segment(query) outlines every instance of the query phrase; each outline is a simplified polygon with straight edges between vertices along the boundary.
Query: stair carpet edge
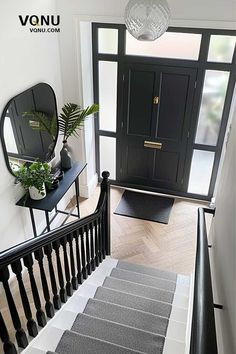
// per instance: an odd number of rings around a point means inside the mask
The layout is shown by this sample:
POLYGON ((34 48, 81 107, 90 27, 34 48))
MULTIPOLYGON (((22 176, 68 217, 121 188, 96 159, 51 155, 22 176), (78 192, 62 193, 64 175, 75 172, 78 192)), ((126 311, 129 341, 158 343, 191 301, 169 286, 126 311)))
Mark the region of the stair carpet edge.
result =
MULTIPOLYGON (((56 332, 58 336, 54 336, 54 339, 57 338, 59 342, 64 330, 59 327, 64 323, 64 328, 66 323, 63 319, 62 312, 74 313, 75 318, 78 315, 73 312, 75 302, 80 304, 80 309, 77 308, 78 313, 83 311, 89 299, 93 297, 96 292, 97 288, 102 286, 106 277, 109 277, 113 268, 116 268, 118 261, 108 257, 104 261, 80 287, 63 307, 63 309, 57 312, 54 318, 48 322, 48 326, 56 332)), ((44 328, 39 332, 41 332, 37 338, 33 339, 28 348, 22 351, 22 354, 39 354, 48 352, 49 348, 52 352, 56 349, 55 344, 47 348, 44 345, 44 352, 40 348, 40 343, 47 343, 48 336, 44 328), (31 351, 35 349, 35 353, 31 351)), ((185 341, 182 342, 170 339, 174 330, 174 327, 170 330, 168 325, 166 336, 165 347, 163 351, 163 354, 171 353, 174 345, 181 344, 182 348, 181 353, 184 353, 185 341), (168 347, 170 347, 170 352, 168 348, 168 347)), ((189 287, 188 276, 176 275, 176 284, 183 284, 187 292, 189 287)), ((179 309, 178 305, 178 301, 173 301, 172 306, 172 310, 179 309)), ((175 324, 181 323, 173 320, 170 315, 169 324, 175 324)), ((174 292, 174 297, 182 296, 187 297, 187 295, 179 294, 176 295, 176 291, 174 292)), ((176 285, 176 290, 182 289, 176 285)), ((129 272, 131 271, 120 269, 123 271, 129 272)), ((147 277, 150 277, 150 275, 143 274, 147 277)), ((168 279, 165 281, 173 281, 168 279)))

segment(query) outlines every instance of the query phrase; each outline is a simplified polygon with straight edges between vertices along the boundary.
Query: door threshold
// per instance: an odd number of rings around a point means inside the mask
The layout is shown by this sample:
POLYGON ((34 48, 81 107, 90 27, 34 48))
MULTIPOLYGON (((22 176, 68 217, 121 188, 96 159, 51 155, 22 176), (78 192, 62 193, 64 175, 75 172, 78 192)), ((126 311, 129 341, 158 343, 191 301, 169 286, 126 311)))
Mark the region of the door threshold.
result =
POLYGON ((111 186, 118 189, 128 190, 131 191, 145 194, 156 195, 165 197, 169 197, 179 199, 191 201, 204 203, 205 204, 209 206, 211 201, 202 199, 191 197, 178 195, 165 193, 163 192, 156 192, 148 190, 140 189, 138 189, 134 187, 128 187, 117 184, 113 184, 111 181, 111 186))

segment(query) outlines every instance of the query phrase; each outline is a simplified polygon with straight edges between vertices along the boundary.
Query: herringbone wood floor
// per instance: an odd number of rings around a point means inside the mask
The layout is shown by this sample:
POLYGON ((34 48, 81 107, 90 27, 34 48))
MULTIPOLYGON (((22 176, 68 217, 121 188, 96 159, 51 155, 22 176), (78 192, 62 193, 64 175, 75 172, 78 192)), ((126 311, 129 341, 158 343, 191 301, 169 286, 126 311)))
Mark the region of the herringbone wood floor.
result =
MULTIPOLYGON (((113 187, 111 193, 111 228, 112 250, 112 257, 121 259, 136 263, 147 265, 175 272, 188 274, 192 272, 194 264, 197 220, 197 210, 199 206, 207 206, 202 202, 176 198, 172 209, 170 219, 168 225, 113 214, 119 202, 124 190, 120 188, 113 187)), ((99 193, 99 188, 97 188, 92 198, 81 202, 82 216, 91 213, 94 209, 99 193)))
MULTIPOLYGON (((112 251, 112 257, 150 266, 174 272, 188 274, 192 272, 194 265, 196 237, 197 208, 205 204, 200 202, 180 199, 176 199, 173 207, 168 225, 132 218, 125 217, 113 214, 123 193, 123 189, 117 188, 112 188, 111 193, 111 229, 112 251)), ((82 217, 93 212, 96 206, 100 191, 98 186, 92 197, 88 199, 82 200, 80 204, 82 217)), ((14 332, 12 322, 9 315, 5 296, 2 288, 0 288, 0 309, 10 333, 10 337, 14 340, 14 332)), ((11 281, 11 288, 15 303, 20 315, 23 327, 26 328, 17 282, 11 281)), ((27 272, 24 272, 23 278, 27 293, 29 293, 29 299, 31 305, 33 303, 27 272)), ((40 277, 39 272, 37 267, 35 267, 36 283, 41 287, 40 277)), ((44 303, 42 292, 40 292, 42 307, 44 303)), ((32 305, 32 311, 34 317, 35 310, 32 305)))

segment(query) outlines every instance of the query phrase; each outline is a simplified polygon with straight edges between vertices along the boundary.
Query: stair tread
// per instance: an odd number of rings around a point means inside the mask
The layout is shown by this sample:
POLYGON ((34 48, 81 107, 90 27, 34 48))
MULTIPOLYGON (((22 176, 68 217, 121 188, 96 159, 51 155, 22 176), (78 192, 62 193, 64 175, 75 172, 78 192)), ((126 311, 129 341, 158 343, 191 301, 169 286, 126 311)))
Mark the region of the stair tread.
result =
POLYGON ((160 335, 165 336, 166 334, 168 323, 168 318, 161 317, 145 312, 114 304, 109 303, 94 299, 89 299, 87 304, 84 310, 84 313, 92 316, 108 320, 117 323, 140 329, 145 331, 160 335))
POLYGON ((165 279, 155 277, 145 274, 136 273, 131 271, 117 268, 113 268, 112 272, 110 274, 111 277, 114 277, 123 280, 125 280, 140 284, 158 288, 173 292, 175 291, 176 286, 176 282, 165 279))
POLYGON ((108 288, 102 287, 98 287, 96 292, 93 298, 103 301, 105 301, 119 305, 129 307, 134 309, 143 311, 160 316, 169 318, 171 311, 172 306, 170 304, 162 302, 158 302, 157 300, 148 299, 143 297, 131 294, 126 293, 108 288))
POLYGON ((166 279, 176 281, 177 277, 177 274, 175 273, 170 272, 161 270, 158 269, 145 266, 131 263, 123 261, 118 261, 116 268, 122 269, 135 272, 144 274, 149 275, 154 277, 166 279))
POLYGON ((174 292, 172 292, 165 290, 152 287, 135 283, 125 280, 118 279, 113 277, 106 277, 103 283, 103 286, 109 288, 125 292, 127 293, 136 295, 155 300, 164 302, 172 304, 174 296, 174 292))
POLYGON ((71 330, 78 333, 89 336, 109 342, 115 344, 122 345, 128 348, 135 350, 139 350, 146 353, 162 353, 163 348, 165 340, 165 338, 145 331, 130 327, 117 323, 110 321, 98 318, 82 313, 77 316, 71 330))
POLYGON ((100 354, 110 354, 110 353, 114 354, 143 353, 140 351, 136 351, 114 344, 87 336, 76 333, 72 331, 65 331, 62 336, 60 341, 56 349, 56 353, 59 354, 95 354, 93 353, 100 354))

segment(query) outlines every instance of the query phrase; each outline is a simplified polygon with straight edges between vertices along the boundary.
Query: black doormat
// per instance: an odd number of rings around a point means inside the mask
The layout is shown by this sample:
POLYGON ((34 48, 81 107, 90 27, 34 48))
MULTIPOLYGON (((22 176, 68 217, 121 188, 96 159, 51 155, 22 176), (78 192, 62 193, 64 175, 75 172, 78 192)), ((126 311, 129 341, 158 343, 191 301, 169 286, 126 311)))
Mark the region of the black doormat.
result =
POLYGON ((174 198, 164 197, 154 195, 135 192, 129 191, 126 190, 123 194, 118 206, 115 211, 114 214, 137 218, 161 223, 168 224, 169 219, 171 210, 174 202, 174 198))

